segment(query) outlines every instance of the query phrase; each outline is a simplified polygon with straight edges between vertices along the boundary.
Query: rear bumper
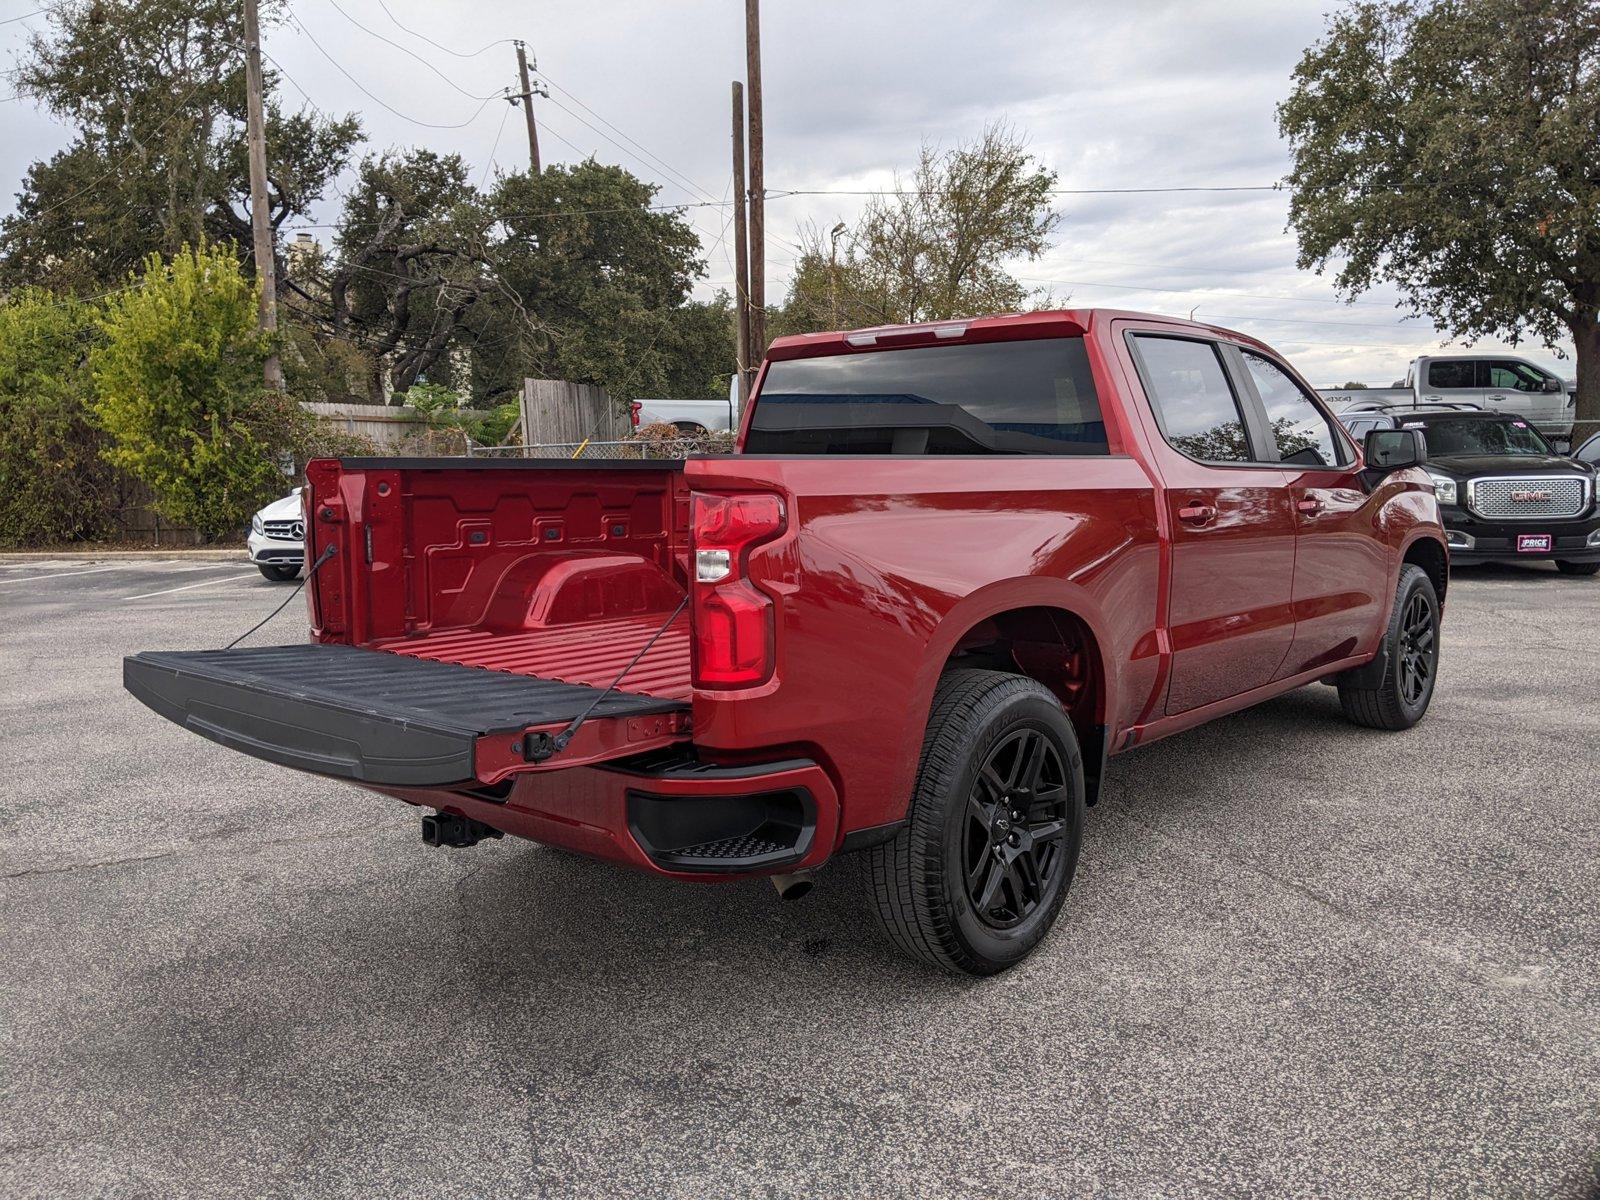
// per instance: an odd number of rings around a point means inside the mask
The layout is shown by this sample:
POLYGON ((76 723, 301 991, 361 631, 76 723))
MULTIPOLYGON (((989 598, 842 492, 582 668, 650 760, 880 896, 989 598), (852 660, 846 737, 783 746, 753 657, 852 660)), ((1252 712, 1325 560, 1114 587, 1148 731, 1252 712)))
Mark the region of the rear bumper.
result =
MULTIPOLYGON (((372 788, 410 803, 471 818, 505 833, 664 876, 691 881, 709 881, 811 869, 828 860, 839 842, 841 813, 838 794, 827 772, 813 760, 797 758, 751 765, 713 766, 679 758, 650 758, 519 776, 493 789, 450 789, 372 788)), ((852 844, 870 844, 870 839, 851 837, 852 844)))

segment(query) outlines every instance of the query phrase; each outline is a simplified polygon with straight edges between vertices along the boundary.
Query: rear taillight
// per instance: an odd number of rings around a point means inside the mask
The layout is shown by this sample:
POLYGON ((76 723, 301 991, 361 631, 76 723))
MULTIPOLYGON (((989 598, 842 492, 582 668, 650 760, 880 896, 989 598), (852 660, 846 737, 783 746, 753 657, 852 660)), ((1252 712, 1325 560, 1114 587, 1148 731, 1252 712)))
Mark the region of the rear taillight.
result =
POLYGON ((785 516, 780 497, 762 493, 724 495, 694 493, 692 531, 695 554, 694 605, 694 683, 707 688, 743 687, 764 683, 772 674, 775 656, 775 606, 771 597, 757 588, 746 575, 749 550, 783 532, 785 516))
POLYGON ((630 402, 630 418, 632 427, 636 429, 641 426, 641 415, 642 405, 640 401, 636 400, 630 402))

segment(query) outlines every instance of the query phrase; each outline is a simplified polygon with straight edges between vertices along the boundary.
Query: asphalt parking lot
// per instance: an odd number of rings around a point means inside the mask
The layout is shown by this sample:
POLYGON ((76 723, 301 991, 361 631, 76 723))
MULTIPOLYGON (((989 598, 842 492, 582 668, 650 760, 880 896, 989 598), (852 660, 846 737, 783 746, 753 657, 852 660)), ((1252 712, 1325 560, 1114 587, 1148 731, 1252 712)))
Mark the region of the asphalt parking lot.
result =
MULTIPOLYGON (((782 905, 766 884, 696 887, 658 882, 510 839, 452 852, 422 846, 414 809, 234 754, 170 726, 120 690, 123 653, 225 645, 287 592, 239 563, 0 562, 0 865, 3 920, 4 1137, 0 1191, 9 1196, 200 1194, 902 1195, 1231 1194, 1594 1196, 1600 1143, 1600 579, 1561 578, 1545 567, 1460 570, 1449 599, 1440 690, 1427 721, 1406 735, 1379 734, 1343 723, 1333 691, 1319 686, 1116 760, 1061 925, 1034 959, 992 981, 947 978, 896 957, 874 927, 849 863, 837 864, 807 900, 782 905)), ((304 618, 298 600, 252 643, 298 641, 304 618)))

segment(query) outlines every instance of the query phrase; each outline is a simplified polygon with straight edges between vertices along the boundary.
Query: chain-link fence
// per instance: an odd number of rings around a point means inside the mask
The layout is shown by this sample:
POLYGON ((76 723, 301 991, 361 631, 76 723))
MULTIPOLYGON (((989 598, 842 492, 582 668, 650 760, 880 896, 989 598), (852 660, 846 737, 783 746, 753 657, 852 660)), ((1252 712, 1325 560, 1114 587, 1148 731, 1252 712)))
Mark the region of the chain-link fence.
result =
POLYGON ((729 454, 733 452, 733 439, 731 434, 714 434, 705 436, 668 439, 640 439, 621 441, 586 441, 578 443, 553 443, 505 446, 468 445, 468 454, 475 457, 586 460, 667 460, 707 454, 729 454))

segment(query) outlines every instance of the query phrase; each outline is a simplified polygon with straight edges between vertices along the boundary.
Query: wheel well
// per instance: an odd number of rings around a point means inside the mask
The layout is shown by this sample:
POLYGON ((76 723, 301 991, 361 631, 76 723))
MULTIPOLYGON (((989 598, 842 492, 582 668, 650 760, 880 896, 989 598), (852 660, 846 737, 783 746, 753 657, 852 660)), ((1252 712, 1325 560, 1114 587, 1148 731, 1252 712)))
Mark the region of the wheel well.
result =
POLYGON ((1442 545, 1431 537, 1423 537, 1412 543, 1404 553, 1403 562, 1419 566, 1430 578, 1440 603, 1444 602, 1448 581, 1448 562, 1447 553, 1442 545))
POLYGON ((1105 675, 1101 651, 1087 622, 1068 610, 1050 607, 1028 607, 1000 613, 981 621, 958 640, 944 667, 976 667, 1024 675, 1046 686, 1060 700, 1075 730, 1083 756, 1089 804, 1096 800, 1105 748, 1105 675))

